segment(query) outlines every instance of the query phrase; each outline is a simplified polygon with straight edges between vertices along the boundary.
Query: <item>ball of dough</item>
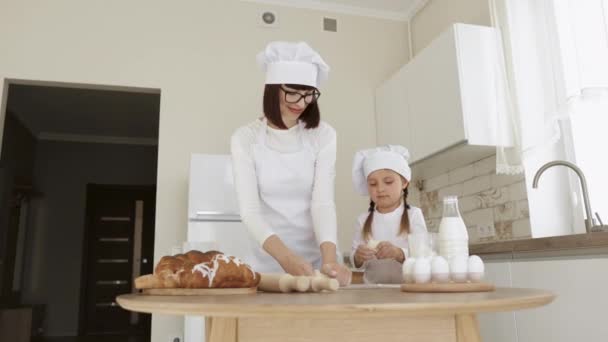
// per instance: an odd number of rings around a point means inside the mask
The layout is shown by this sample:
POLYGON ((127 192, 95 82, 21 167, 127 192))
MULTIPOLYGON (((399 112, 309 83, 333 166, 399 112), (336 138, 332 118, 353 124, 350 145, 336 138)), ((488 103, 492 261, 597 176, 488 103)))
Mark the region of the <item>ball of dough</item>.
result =
POLYGON ((370 240, 369 242, 368 240, 367 247, 373 249, 377 249, 378 244, 382 241, 374 240, 370 240))

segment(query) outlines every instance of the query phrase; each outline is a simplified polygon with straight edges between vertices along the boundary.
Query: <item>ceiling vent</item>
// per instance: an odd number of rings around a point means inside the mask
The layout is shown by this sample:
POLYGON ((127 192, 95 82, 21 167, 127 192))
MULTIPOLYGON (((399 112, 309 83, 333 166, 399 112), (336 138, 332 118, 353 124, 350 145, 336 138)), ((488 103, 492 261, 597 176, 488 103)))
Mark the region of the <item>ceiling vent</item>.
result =
POLYGON ((333 32, 337 32, 337 20, 332 18, 324 18, 323 21, 323 27, 325 31, 333 32))

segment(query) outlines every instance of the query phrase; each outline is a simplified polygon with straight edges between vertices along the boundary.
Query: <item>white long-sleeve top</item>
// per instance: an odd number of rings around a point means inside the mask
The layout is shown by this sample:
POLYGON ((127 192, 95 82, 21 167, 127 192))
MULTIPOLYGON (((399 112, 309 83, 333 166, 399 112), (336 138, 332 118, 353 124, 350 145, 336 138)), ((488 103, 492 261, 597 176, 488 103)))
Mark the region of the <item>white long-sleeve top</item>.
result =
MULTIPOLYGON (((371 239, 379 241, 387 241, 402 249, 406 258, 409 256, 409 252, 407 235, 399 235, 401 220, 402 215, 404 211, 404 205, 403 203, 393 211, 388 213, 381 213, 375 210, 371 227, 371 239)), ((362 233, 364 224, 370 212, 364 212, 357 219, 354 236, 352 243, 350 260, 353 267, 358 270, 364 270, 366 265, 365 263, 359 268, 355 268, 354 255, 359 245, 365 244, 369 241, 364 240, 362 233)), ((410 227, 410 233, 427 232, 426 224, 421 210, 411 205, 408 212, 410 227)))
MULTIPOLYGON (((336 156, 336 131, 328 124, 322 121, 317 128, 300 130, 297 125, 287 130, 275 129, 268 126, 266 141, 267 147, 276 151, 286 153, 297 151, 301 146, 300 133, 305 134, 312 145, 316 157, 314 178, 311 205, 311 212, 314 232, 318 243, 329 242, 336 244, 337 238, 337 223, 334 196, 335 168, 336 156)), ((264 122, 259 119, 238 129, 231 138, 231 149, 236 190, 241 213, 241 218, 258 243, 262 245, 267 238, 274 234, 273 229, 264 218, 262 214, 253 153, 253 147, 257 142, 257 137, 264 128, 264 122)))

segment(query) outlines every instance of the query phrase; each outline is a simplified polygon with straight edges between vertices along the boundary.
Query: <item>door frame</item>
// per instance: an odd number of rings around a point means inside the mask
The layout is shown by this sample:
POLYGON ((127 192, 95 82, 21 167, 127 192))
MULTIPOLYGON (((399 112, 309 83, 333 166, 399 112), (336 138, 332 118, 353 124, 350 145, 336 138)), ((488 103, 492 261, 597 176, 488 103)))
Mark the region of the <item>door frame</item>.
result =
POLYGON ((78 336, 85 336, 85 326, 87 290, 88 269, 89 253, 88 243, 91 234, 92 219, 90 210, 89 193, 96 190, 116 190, 135 191, 139 190, 146 191, 157 191, 157 185, 114 185, 89 183, 86 187, 85 202, 85 212, 83 225, 84 229, 83 239, 81 245, 82 252, 81 265, 80 287, 78 325, 78 336))

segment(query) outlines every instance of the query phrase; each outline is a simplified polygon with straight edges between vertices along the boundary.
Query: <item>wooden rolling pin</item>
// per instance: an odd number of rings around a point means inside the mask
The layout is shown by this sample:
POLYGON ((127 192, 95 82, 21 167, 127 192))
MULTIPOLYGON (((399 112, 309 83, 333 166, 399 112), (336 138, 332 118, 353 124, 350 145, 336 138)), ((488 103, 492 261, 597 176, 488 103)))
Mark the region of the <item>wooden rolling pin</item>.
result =
POLYGON ((339 287, 339 283, 337 279, 333 278, 329 278, 329 277, 321 273, 317 270, 315 270, 315 276, 311 278, 311 286, 310 290, 313 292, 319 292, 324 290, 331 291, 337 291, 339 287))
POLYGON ((271 274, 267 273, 265 274, 261 274, 261 277, 258 289, 265 292, 295 292, 293 291, 302 292, 306 292, 310 287, 310 277, 300 276, 295 276, 288 274, 271 274))

